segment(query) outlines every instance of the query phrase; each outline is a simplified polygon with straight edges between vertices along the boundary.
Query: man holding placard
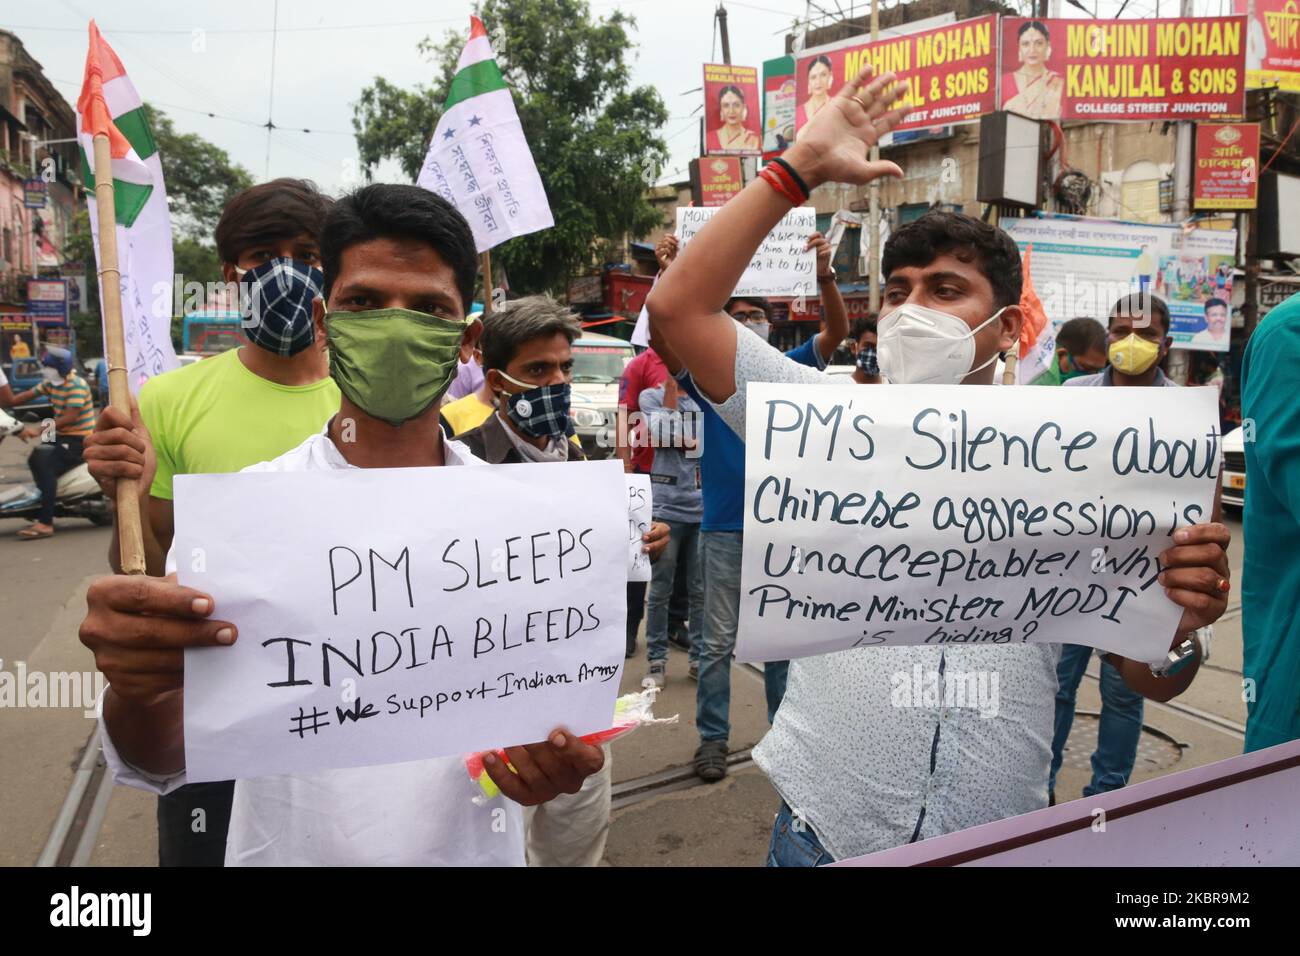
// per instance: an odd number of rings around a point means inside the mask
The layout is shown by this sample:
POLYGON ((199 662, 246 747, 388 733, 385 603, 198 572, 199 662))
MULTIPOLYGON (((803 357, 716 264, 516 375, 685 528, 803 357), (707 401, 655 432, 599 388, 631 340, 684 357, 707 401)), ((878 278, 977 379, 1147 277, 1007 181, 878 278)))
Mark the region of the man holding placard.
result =
MULTIPOLYGON (((1059 644, 1028 642, 1028 626, 1014 645, 969 638, 979 625, 956 624, 940 642, 914 638, 915 646, 884 646, 792 662, 786 696, 772 728, 753 754, 783 798, 768 855, 772 865, 814 865, 918 840, 1045 806, 1059 644), (977 717, 928 699, 901 701, 890 675, 913 672, 942 686, 946 673, 983 673, 1003 689, 977 717)), ((652 292, 647 304, 652 324, 689 369, 697 387, 736 432, 745 428, 749 385, 760 391, 764 409, 774 409, 781 396, 806 397, 789 384, 827 385, 825 376, 790 362, 730 320, 720 308, 768 231, 824 181, 858 184, 902 172, 893 162, 868 162, 867 150, 904 117, 896 76, 866 68, 802 129, 797 144, 714 216, 652 292)), ((879 327, 880 371, 893 385, 988 385, 998 355, 1019 343, 1021 276, 1020 255, 1009 235, 972 217, 934 212, 896 232, 883 251, 884 303, 879 327)), ((1118 635, 1122 644, 1180 648, 1189 633, 1221 615, 1226 605, 1228 531, 1219 524, 1193 524, 1191 517, 1209 510, 1198 498, 1173 536, 1174 546, 1146 560, 1174 606, 1152 616, 1177 620, 1173 633, 1118 635)), ((865 431, 840 442, 840 452, 870 468, 871 415, 885 420, 899 404, 960 401, 950 389, 938 390, 837 388, 833 406, 814 409, 827 420, 852 406, 865 431)), ((963 426, 952 425, 920 444, 933 455, 937 443, 949 467, 940 487, 973 483, 988 465, 970 449, 963 426), (947 459, 950 439, 963 464, 947 459)), ((1185 690, 1196 670, 1196 654, 1174 676, 1159 676, 1144 662, 1114 657, 1128 685, 1148 696, 1165 700, 1185 690)), ((865 543, 910 527, 902 497, 881 522, 835 534, 860 534, 865 543)), ((764 644, 765 654, 807 652, 804 614, 764 644)), ((839 611, 861 610, 884 586, 857 584, 860 604, 845 604, 839 611)), ((938 606, 948 598, 922 581, 911 595, 938 606)), ((835 524, 858 525, 857 516, 841 518, 852 496, 837 503, 835 524)), ((750 493, 759 476, 747 474, 747 495, 755 513, 762 503, 750 493)), ((891 645, 888 627, 861 643, 891 645)), ((794 501, 792 519, 823 502, 794 501)), ((1016 395, 1009 389, 998 405, 1006 415, 1016 395)), ((919 406, 916 429, 936 411, 919 406)), ((782 438, 802 457, 796 432, 782 438)), ((1021 478, 1038 483, 1042 479, 1026 466, 1021 478)), ((1034 410, 1016 401, 1017 413, 1030 417, 1034 410)), ((883 487, 893 476, 869 472, 883 487)), ((833 456, 818 439, 815 455, 833 456)), ((912 468, 938 465, 915 457, 912 468)), ((975 595, 960 610, 979 608, 975 595)), ((825 650, 857 644, 830 642, 825 650)), ((1078 436, 1076 451, 1089 444, 1078 436)))
MULTIPOLYGON (((372 185, 334 204, 321 237, 325 295, 314 302, 315 335, 330 345, 332 373, 342 392, 338 414, 298 448, 252 471, 289 473, 483 464, 462 444, 444 438, 438 422, 438 400, 478 339, 480 326, 463 318, 475 284, 477 259, 470 227, 450 203, 416 186, 372 185)), ((463 761, 452 756, 365 767, 367 753, 353 753, 343 769, 238 779, 226 855, 227 864, 523 864, 523 829, 521 809, 576 790, 603 765, 601 751, 558 729, 547 741, 504 751, 515 773, 490 753, 483 758, 487 773, 510 800, 504 806, 476 805, 463 761)), ((169 577, 163 580, 119 576, 100 579, 91 586, 81 636, 110 682, 102 699, 101 723, 106 758, 120 782, 161 793, 185 784, 189 709, 184 686, 222 661, 209 659, 186 676, 183 649, 229 647, 241 637, 232 623, 213 619, 214 599, 169 577)), ((381 713, 344 694, 338 726, 351 720, 358 733, 381 713)), ((290 650, 287 679, 249 690, 310 683, 290 650)), ((231 760, 260 761, 266 756, 246 751, 228 754, 231 760)), ((375 554, 372 550, 368 605, 375 597, 375 554)), ((361 672, 360 648, 345 666, 361 672)), ((234 726, 238 713, 217 716, 234 726)), ((323 683, 331 687, 326 652, 323 683)), ((242 636, 261 644, 263 633, 242 636)), ((268 637, 262 647, 288 639, 268 637)), ((176 568, 175 545, 167 570, 176 568)))
MULTIPOLYGON (((511 301, 484 317, 480 348, 486 387, 495 397, 498 408, 482 425, 457 436, 473 454, 490 464, 572 462, 586 460, 580 444, 572 440, 573 427, 569 414, 573 361, 571 344, 582 335, 581 322, 572 311, 547 296, 531 296, 511 301)), ((587 778, 577 794, 562 794, 549 803, 527 809, 527 857, 531 866, 597 866, 603 857, 609 826, 612 763, 608 745, 604 745, 605 759, 602 771, 587 778)), ((655 562, 669 544, 669 525, 656 520, 644 538, 643 549, 655 562)))
MULTIPOLYGON (((705 616, 699 662, 696 721, 701 740, 692 761, 697 775, 707 782, 717 782, 726 775, 730 724, 730 678, 739 622, 744 511, 744 444, 742 436, 728 428, 699 393, 682 363, 656 332, 655 341, 670 371, 701 408, 703 420, 701 458, 703 512, 700 541, 701 561, 704 571, 705 616)), ((848 331, 847 312, 831 266, 833 250, 827 239, 815 231, 804 240, 801 251, 795 243, 788 258, 797 266, 797 253, 812 254, 817 285, 823 301, 825 328, 784 356, 809 369, 823 370, 848 331)), ((722 310, 732 319, 766 341, 770 333, 770 304, 758 295, 732 294, 722 310)), ((763 669, 768 721, 772 721, 786 690, 787 662, 769 659, 763 669)), ((680 250, 676 237, 667 237, 664 270, 668 269, 680 250)), ((797 272, 784 281, 802 282, 797 272)))

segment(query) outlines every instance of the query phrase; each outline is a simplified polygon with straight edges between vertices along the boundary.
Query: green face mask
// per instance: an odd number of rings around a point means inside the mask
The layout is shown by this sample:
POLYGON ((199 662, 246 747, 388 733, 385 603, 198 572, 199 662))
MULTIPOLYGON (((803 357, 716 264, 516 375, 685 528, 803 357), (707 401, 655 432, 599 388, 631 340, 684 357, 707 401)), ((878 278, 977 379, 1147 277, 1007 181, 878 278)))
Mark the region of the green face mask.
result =
POLYGON ((330 357, 330 373, 344 395, 367 414, 397 426, 422 414, 442 397, 456 372, 461 341, 468 323, 401 308, 353 312, 328 312, 324 320, 330 357))

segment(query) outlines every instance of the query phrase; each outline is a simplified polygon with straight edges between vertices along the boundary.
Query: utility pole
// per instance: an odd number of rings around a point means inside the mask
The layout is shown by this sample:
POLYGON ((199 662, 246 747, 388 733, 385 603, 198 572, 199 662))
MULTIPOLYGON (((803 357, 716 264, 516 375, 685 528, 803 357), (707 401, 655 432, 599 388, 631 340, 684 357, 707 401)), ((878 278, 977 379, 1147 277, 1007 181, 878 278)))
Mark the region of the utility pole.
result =
MULTIPOLYGON (((1182 224, 1191 216, 1190 196, 1191 192, 1193 124, 1188 121, 1179 121, 1176 126, 1173 214, 1175 222, 1182 224)), ((1180 9, 1180 17, 1193 17, 1193 0, 1181 0, 1180 9)))
POLYGON ((715 16, 717 20, 722 51, 723 63, 729 65, 731 64, 728 29, 727 11, 722 3, 719 3, 715 16))
MULTIPOLYGON (((879 313, 881 297, 879 269, 880 252, 879 231, 880 218, 879 189, 879 180, 874 180, 869 184, 868 261, 869 291, 869 308, 872 313, 879 313)), ((873 49, 879 38, 879 0, 871 0, 871 41, 873 49)), ((870 160, 874 163, 880 159, 879 145, 872 145, 870 152, 870 160)))
MULTIPOLYGON (((1175 223, 1182 226, 1191 218, 1191 184, 1193 165, 1193 124, 1188 121, 1179 121, 1176 125, 1174 180, 1173 185, 1173 218, 1175 223)), ((1171 351, 1169 369, 1170 378, 1181 385, 1187 383, 1189 365, 1187 352, 1182 349, 1171 351)), ((1192 0, 1180 0, 1180 17, 1194 16, 1192 0)))
MULTIPOLYGON (((1259 272, 1257 216, 1257 207, 1253 207, 1238 216, 1237 226, 1244 236, 1239 235, 1239 246, 1244 252, 1244 292, 1242 309, 1244 341, 1248 343, 1258 323, 1259 272)), ((1263 122, 1273 116, 1273 99, 1270 90, 1266 88, 1259 93, 1256 115, 1247 117, 1263 122)), ((1255 0, 1247 0, 1247 25, 1254 21, 1256 10, 1255 0)), ((1258 194, 1258 181, 1255 188, 1258 194)))

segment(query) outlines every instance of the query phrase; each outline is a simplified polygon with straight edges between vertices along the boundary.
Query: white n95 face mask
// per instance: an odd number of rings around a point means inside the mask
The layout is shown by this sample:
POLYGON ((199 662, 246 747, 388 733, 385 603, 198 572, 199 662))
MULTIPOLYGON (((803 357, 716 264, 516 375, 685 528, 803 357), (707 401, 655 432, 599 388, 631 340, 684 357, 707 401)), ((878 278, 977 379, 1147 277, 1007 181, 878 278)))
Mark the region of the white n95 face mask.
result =
POLYGON ((975 357, 974 334, 1001 316, 1005 306, 974 329, 952 314, 909 303, 905 303, 879 320, 877 353, 880 371, 888 381, 895 384, 958 384, 969 374, 993 363, 997 357, 997 352, 976 369, 971 367, 975 357))

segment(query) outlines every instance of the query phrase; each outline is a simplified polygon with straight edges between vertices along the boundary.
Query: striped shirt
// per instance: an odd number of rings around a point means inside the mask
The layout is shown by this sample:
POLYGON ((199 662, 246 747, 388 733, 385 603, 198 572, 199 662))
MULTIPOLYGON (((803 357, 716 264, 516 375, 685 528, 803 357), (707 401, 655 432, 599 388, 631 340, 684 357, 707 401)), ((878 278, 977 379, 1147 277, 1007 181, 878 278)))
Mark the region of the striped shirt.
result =
POLYGON ((57 434, 61 436, 87 436, 93 431, 95 423, 95 412, 91 390, 87 381, 74 371, 59 385, 44 380, 36 386, 35 393, 49 397, 55 418, 61 418, 67 411, 77 411, 77 416, 71 424, 57 429, 57 434))

